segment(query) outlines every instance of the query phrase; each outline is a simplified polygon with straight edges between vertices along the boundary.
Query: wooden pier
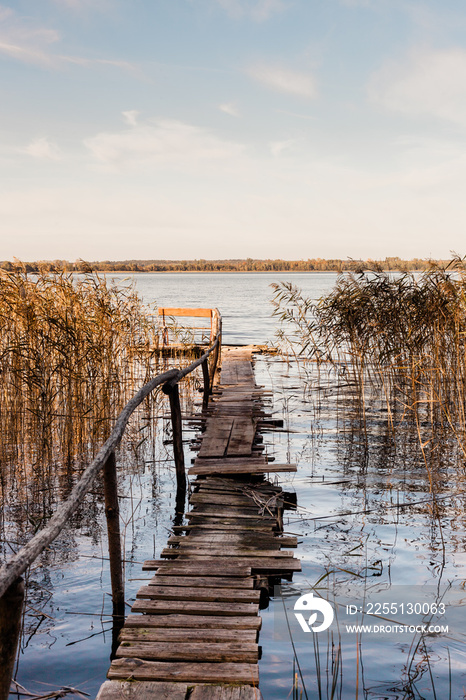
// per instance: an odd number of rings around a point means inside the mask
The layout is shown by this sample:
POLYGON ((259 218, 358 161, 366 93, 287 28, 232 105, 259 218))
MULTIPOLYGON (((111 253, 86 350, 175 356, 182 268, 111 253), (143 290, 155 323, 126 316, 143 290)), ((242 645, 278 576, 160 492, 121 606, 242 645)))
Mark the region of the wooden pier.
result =
POLYGON ((190 510, 185 515, 186 523, 176 526, 159 560, 145 561, 143 570, 156 572, 138 592, 136 601, 120 635, 120 644, 97 700, 137 699, 206 700, 259 700, 258 637, 261 624, 259 609, 261 601, 267 594, 270 579, 289 577, 301 568, 300 563, 287 548, 296 547, 296 538, 282 535, 283 491, 263 476, 270 472, 296 471, 295 465, 268 462, 259 438, 260 425, 266 422, 263 390, 255 384, 251 347, 223 349, 220 383, 216 385, 212 402, 203 414, 205 427, 197 459, 187 473, 197 478, 191 483, 190 510))

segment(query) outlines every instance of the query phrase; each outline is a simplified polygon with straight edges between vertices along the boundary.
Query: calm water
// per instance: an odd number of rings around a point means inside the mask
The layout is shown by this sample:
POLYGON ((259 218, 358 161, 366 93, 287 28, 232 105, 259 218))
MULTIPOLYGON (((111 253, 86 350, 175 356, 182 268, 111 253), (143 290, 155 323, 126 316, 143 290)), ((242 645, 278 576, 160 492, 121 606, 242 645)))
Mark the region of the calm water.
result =
MULTIPOLYGON (((455 445, 447 442, 435 449, 437 488, 444 497, 435 516, 430 504, 424 468, 416 441, 407 433, 396 446, 387 437, 383 407, 376 402, 369 406, 369 448, 365 443, 348 397, 340 391, 318 391, 324 377, 316 377, 310 391, 304 392, 300 367, 260 355, 256 361, 257 382, 275 390, 271 412, 285 419, 285 431, 265 434, 268 454, 298 463, 298 474, 279 478, 286 489, 297 492, 298 510, 286 512, 285 530, 298 535, 303 571, 283 586, 262 614, 260 685, 265 700, 292 697, 293 671, 297 673, 298 696, 313 698, 427 698, 463 698, 466 685, 465 606, 466 523, 464 513, 464 473, 455 445), (296 600, 316 585, 336 610, 335 622, 327 631, 314 635, 302 632, 292 611, 296 600), (450 624, 449 634, 430 634, 423 640, 414 632, 395 632, 394 625, 419 625, 429 615, 408 615, 402 604, 438 604, 443 601, 448 609, 443 619, 433 613, 432 624, 450 624), (374 617, 347 614, 347 604, 360 608, 363 604, 391 604, 390 612, 374 617), (357 634, 345 631, 347 622, 390 626, 390 632, 357 634), (293 641, 299 668, 294 662, 293 641)), ((31 575, 25 633, 22 644, 17 678, 29 691, 42 693, 63 686, 74 686, 94 697, 108 669, 111 644, 110 601, 102 502, 97 486, 71 527, 38 562, 31 575)), ((147 302, 167 306, 218 306, 224 319, 224 342, 264 344, 273 341, 275 321, 270 317, 270 282, 289 279, 314 298, 332 289, 335 274, 191 274, 135 275, 136 286, 147 302)), ((127 452, 122 461, 121 485, 127 568, 126 600, 130 603, 145 576, 139 562, 157 556, 165 545, 175 512, 173 464, 161 430, 152 450, 127 452)), ((112 275, 116 280, 128 279, 128 275, 112 275)))
POLYGON ((217 274, 199 273, 168 273, 160 274, 142 273, 128 277, 124 274, 110 275, 115 281, 122 282, 126 279, 134 281, 146 303, 157 302, 158 306, 175 307, 218 307, 223 317, 224 342, 231 344, 265 344, 273 340, 276 324, 271 315, 272 307, 270 302, 272 294, 270 286, 273 282, 291 281, 303 290, 306 295, 316 298, 331 290, 336 278, 336 273, 221 273, 217 274))

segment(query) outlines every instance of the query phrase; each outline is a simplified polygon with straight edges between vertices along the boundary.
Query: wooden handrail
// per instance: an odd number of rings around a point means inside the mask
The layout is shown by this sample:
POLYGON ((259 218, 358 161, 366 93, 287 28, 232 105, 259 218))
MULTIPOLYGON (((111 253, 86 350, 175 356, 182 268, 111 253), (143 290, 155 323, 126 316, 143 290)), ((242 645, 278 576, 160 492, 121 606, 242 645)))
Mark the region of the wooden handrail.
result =
MULTIPOLYGON (((135 410, 152 391, 159 386, 163 385, 164 393, 170 393, 171 387, 176 386, 178 382, 207 360, 211 353, 220 346, 221 332, 221 325, 219 325, 214 342, 206 352, 189 366, 182 370, 173 369, 157 376, 144 385, 127 403, 116 420, 115 425, 109 437, 99 451, 96 457, 83 473, 80 479, 73 488, 67 500, 61 504, 46 526, 41 530, 8 561, 0 570, 0 599, 7 590, 26 570, 46 547, 57 537, 68 520, 77 509, 81 501, 88 491, 95 477, 102 468, 120 442, 130 417, 135 410)), ((221 319, 219 312, 215 309, 217 322, 221 319)))
MULTIPOLYGON (((177 316, 182 317, 201 317, 210 318, 210 343, 216 335, 215 325, 218 325, 218 320, 219 314, 218 309, 207 308, 159 307, 158 310, 158 315, 162 317, 163 322, 162 337, 164 345, 168 345, 168 329, 165 323, 166 317, 173 317, 177 316)), ((197 330, 204 329, 206 327, 196 327, 197 330)))

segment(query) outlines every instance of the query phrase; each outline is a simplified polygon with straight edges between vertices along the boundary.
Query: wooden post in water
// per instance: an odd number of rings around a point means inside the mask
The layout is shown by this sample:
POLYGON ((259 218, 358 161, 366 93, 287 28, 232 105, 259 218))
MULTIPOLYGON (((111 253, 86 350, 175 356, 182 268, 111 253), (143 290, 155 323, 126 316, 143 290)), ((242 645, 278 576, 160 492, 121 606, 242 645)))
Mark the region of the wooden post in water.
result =
POLYGON ((21 621, 24 598, 24 579, 20 576, 6 591, 0 601, 0 700, 8 700, 15 662, 21 627, 21 621))
POLYGON ((113 615, 123 619, 125 610, 123 570, 122 561, 118 492, 117 475, 115 453, 112 451, 105 463, 103 469, 104 490, 105 498, 105 510, 107 522, 108 542, 113 608, 113 615))
POLYGON ((208 364, 208 357, 202 362, 203 384, 203 397, 202 410, 204 411, 207 409, 209 400, 210 392, 210 376, 208 364))
POLYGON ((177 492, 186 492, 186 477, 182 436, 182 425, 181 408, 179 394, 178 383, 174 384, 164 385, 163 389, 164 393, 168 393, 170 403, 172 427, 174 456, 176 470, 177 486, 177 492))

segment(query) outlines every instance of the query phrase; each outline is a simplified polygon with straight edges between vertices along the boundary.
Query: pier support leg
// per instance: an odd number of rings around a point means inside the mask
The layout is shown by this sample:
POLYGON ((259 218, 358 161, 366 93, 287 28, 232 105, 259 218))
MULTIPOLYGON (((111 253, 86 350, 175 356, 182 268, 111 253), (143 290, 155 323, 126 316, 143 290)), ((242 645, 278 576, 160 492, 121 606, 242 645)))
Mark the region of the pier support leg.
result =
POLYGON ((202 410, 204 411, 207 409, 209 400, 210 392, 210 375, 208 365, 208 358, 202 363, 203 383, 203 399, 202 410))
POLYGON ((0 700, 7 700, 9 695, 11 682, 14 670, 18 643, 20 635, 22 613, 24 598, 24 580, 20 576, 6 591, 0 601, 0 700))
POLYGON ((103 471, 104 479, 105 509, 107 524, 109 553, 113 608, 113 615, 123 619, 125 610, 123 568, 121 547, 120 524, 117 479, 116 461, 114 452, 112 452, 105 463, 103 471))
POLYGON ((169 389, 169 397, 171 413, 173 440, 174 457, 176 470, 177 486, 177 493, 186 491, 186 477, 183 446, 182 441, 182 428, 181 407, 180 403, 178 385, 176 384, 169 389))

